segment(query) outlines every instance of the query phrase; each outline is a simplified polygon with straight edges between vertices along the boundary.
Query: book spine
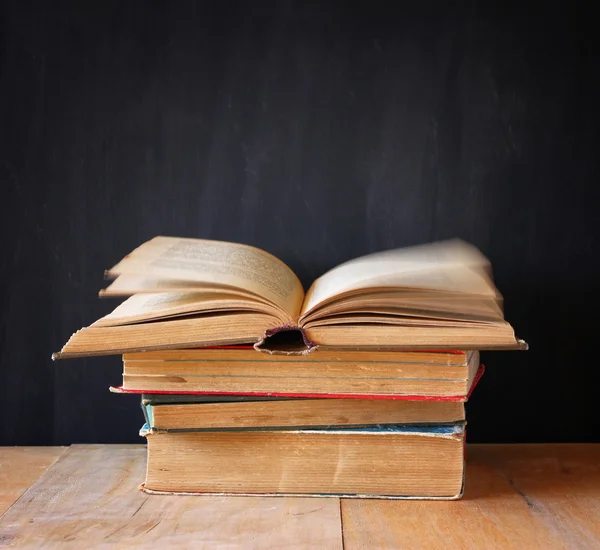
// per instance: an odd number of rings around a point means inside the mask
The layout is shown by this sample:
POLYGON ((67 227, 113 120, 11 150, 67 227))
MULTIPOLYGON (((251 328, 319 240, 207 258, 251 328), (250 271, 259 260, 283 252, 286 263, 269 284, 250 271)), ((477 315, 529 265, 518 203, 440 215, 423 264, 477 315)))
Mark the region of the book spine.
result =
POLYGON ((317 345, 309 339, 304 329, 300 327, 292 325, 283 325, 266 331, 264 337, 253 345, 256 350, 264 353, 286 355, 305 355, 318 349, 317 345), (277 343, 277 336, 284 336, 287 341, 277 343))

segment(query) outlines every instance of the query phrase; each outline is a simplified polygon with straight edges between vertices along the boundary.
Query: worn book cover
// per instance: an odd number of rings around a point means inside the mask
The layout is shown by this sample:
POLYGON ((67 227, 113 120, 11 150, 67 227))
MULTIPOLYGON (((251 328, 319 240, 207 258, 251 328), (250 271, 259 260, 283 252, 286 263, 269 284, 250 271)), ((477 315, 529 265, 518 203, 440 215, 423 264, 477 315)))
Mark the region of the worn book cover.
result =
POLYGON ((148 440, 148 463, 146 480, 140 487, 147 493, 168 494, 258 495, 406 499, 459 499, 463 494, 465 469, 464 454, 465 429, 462 425, 447 426, 373 426, 362 428, 345 428, 289 430, 218 431, 202 432, 152 432, 145 425, 139 433, 148 440))

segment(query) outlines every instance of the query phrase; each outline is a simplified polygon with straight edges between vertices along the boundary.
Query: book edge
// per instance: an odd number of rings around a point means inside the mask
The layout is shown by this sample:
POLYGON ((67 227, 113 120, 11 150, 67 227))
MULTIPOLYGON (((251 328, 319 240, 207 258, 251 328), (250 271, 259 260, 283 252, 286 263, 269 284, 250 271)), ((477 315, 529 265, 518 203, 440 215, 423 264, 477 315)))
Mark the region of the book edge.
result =
MULTIPOLYGON (((293 497, 316 498, 336 498, 359 499, 400 500, 458 500, 462 498, 463 494, 464 481, 459 494, 451 496, 429 496, 395 495, 362 494, 330 493, 246 493, 242 492, 238 493, 226 492, 198 492, 168 491, 156 490, 147 488, 144 482, 139 485, 138 489, 143 492, 150 495, 164 496, 168 495, 175 496, 206 496, 249 497, 293 497)), ((463 479, 465 469, 463 466, 463 479)))

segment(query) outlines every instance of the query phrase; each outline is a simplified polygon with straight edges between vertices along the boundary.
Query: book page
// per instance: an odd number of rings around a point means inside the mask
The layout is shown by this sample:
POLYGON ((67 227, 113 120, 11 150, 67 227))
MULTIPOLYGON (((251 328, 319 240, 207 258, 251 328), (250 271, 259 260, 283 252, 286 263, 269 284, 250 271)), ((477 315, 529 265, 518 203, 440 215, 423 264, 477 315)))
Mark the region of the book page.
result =
POLYGON ((307 293, 302 310, 302 316, 335 296, 361 289, 388 287, 392 288, 438 290, 448 292, 458 292, 486 296, 499 296, 488 274, 492 272, 488 260, 474 247, 458 240, 454 240, 407 248, 387 251, 366 256, 349 261, 331 270, 315 281, 307 293))
POLYGON ((441 299, 435 303, 402 301, 398 301, 394 296, 390 296, 385 303, 363 299, 364 296, 369 297, 370 295, 361 293, 346 300, 332 301, 317 309, 310 314, 302 318, 302 326, 307 327, 312 320, 319 321, 332 317, 341 318, 341 316, 367 313, 379 315, 383 317, 392 315, 403 318, 407 317, 425 319, 434 319, 459 320, 463 322, 492 322, 504 320, 502 313, 497 307, 492 308, 493 302, 488 305, 488 301, 484 299, 445 300, 441 299))
POLYGON ((141 245, 106 273, 110 276, 130 274, 142 275, 147 278, 175 280, 197 283, 197 288, 201 289, 202 285, 226 285, 256 294, 265 298, 293 317, 297 316, 303 299, 303 291, 301 283, 291 269, 278 259, 270 254, 257 248, 240 244, 217 241, 159 236, 141 245))
MULTIPOLYGON (((100 297, 114 297, 131 296, 135 294, 148 293, 187 293, 199 291, 199 286, 197 282, 165 279, 160 279, 129 273, 120 275, 108 286, 99 293, 100 297)), ((252 292, 236 287, 206 283, 202 285, 201 292, 206 295, 210 293, 218 294, 225 293, 231 293, 241 297, 246 297, 252 300, 260 301, 271 304, 271 301, 264 298, 252 292)))
POLYGON ((274 316, 274 324, 282 324, 286 322, 285 315, 281 310, 272 304, 250 299, 229 293, 218 293, 211 291, 210 292, 178 293, 173 292, 165 293, 142 293, 131 296, 109 314, 95 322, 92 326, 111 326, 172 318, 179 316, 206 314, 220 314, 238 311, 248 312, 254 311, 274 316))

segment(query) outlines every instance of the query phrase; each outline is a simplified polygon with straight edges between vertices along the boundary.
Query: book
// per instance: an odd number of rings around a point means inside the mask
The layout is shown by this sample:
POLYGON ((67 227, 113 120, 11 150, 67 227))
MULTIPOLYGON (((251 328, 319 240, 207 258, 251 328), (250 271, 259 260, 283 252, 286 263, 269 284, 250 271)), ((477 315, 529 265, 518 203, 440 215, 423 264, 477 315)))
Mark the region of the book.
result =
POLYGON ((147 475, 141 489, 151 493, 213 494, 256 494, 382 498, 422 498, 457 499, 462 495, 464 475, 464 427, 460 425, 422 427, 400 426, 373 426, 365 428, 348 428, 285 430, 153 432, 145 425, 139 433, 147 438, 148 452, 147 475))
MULTIPOLYGON (((316 360, 312 357, 320 357, 319 352, 309 356, 287 356, 284 361, 264 360, 171 360, 145 359, 144 354, 125 355, 123 363, 123 389, 147 392, 194 392, 221 393, 258 392, 294 395, 302 394, 325 395, 337 394, 366 396, 375 395, 418 395, 440 397, 466 397, 473 382, 479 366, 479 351, 471 351, 467 356, 467 364, 460 366, 446 366, 401 362, 401 351, 396 354, 396 361, 374 361, 360 360, 361 352, 357 352, 355 361, 316 360)), ((274 357, 255 353, 256 357, 274 357)))
POLYGON ((402 363, 408 368, 413 364, 437 366, 459 367, 466 368, 470 356, 474 350, 393 350, 378 348, 348 349, 336 349, 320 347, 308 354, 296 355, 257 353, 254 347, 249 345, 238 345, 234 346, 219 346, 183 349, 170 349, 155 351, 131 352, 123 354, 123 361, 143 360, 148 361, 179 361, 198 362, 209 361, 262 363, 268 364, 307 362, 321 363, 350 364, 378 362, 389 363, 402 363))
POLYGON ((142 408, 150 431, 190 431, 294 428, 361 427, 369 425, 398 425, 409 424, 430 425, 453 424, 465 421, 465 407, 463 402, 449 401, 421 401, 366 399, 266 399, 258 400, 244 399, 217 401, 217 396, 211 401, 184 402, 178 401, 162 402, 159 396, 146 395, 142 399, 142 408))
POLYGON ((474 247, 462 241, 456 240, 376 253, 346 262, 319 277, 305 293, 299 279, 286 264, 265 251, 238 243, 169 237, 156 237, 137 248, 106 273, 113 282, 100 293, 104 296, 130 296, 111 313, 75 333, 54 358, 86 356, 151 350, 251 343, 259 350, 305 353, 318 347, 353 348, 378 347, 424 349, 526 349, 526 343, 516 338, 513 329, 503 316, 502 297, 493 283, 489 261, 474 247))

